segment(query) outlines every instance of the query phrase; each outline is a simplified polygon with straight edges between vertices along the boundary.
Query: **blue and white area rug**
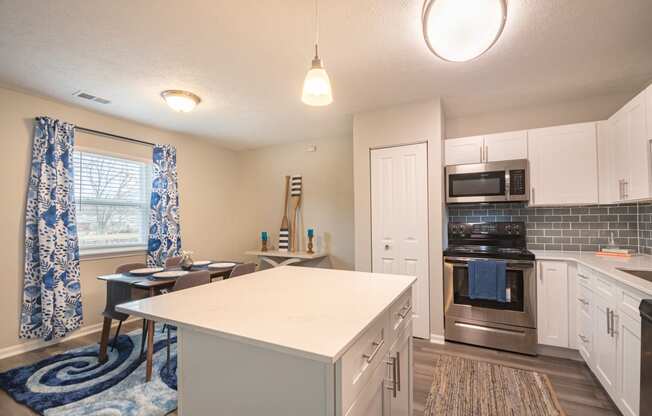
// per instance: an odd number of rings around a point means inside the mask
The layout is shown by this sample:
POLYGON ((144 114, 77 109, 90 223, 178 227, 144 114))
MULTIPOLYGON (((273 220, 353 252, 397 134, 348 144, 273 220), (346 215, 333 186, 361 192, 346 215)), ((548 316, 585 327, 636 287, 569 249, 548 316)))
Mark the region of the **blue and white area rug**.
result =
POLYGON ((122 416, 163 416, 177 408, 176 348, 176 337, 172 338, 170 368, 169 373, 166 368, 166 335, 157 330, 155 337, 152 381, 145 382, 146 363, 144 354, 140 357, 141 331, 135 331, 125 335, 120 335, 115 350, 109 349, 109 360, 103 364, 98 363, 98 344, 71 350, 28 366, 16 368, 0 374, 0 387, 6 391, 17 401, 46 416, 79 416, 83 415, 122 416))

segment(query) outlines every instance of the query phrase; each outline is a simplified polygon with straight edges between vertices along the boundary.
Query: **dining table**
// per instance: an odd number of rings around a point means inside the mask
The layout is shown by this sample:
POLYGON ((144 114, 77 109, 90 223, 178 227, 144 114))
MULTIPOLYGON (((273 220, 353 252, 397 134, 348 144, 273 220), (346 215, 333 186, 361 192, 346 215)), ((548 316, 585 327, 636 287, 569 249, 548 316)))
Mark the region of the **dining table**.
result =
MULTIPOLYGON (((145 291, 147 297, 151 297, 164 293, 173 287, 177 278, 164 279, 152 277, 154 275, 135 275, 128 272, 96 276, 98 280, 109 282, 120 283, 128 285, 134 289, 145 291)), ((146 336, 146 382, 151 381, 153 362, 153 342, 154 338, 155 324, 153 320, 145 320, 144 325, 146 336)), ((233 266, 218 268, 210 268, 207 266, 193 266, 190 271, 210 271, 211 281, 228 278, 234 267, 242 263, 233 261, 216 261, 210 263, 232 263, 233 266)), ((111 319, 105 319, 102 330, 98 358, 100 363, 105 363, 108 359, 107 352, 111 326, 111 319)), ((165 271, 169 271, 182 270, 179 266, 166 268, 165 271)))

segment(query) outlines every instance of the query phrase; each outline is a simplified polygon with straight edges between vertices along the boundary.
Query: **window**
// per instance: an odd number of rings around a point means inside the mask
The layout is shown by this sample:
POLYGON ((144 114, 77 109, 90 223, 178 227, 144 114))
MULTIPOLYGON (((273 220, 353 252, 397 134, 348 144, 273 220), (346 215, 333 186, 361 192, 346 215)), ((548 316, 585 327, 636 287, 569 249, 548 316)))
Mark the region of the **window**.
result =
POLYGON ((80 253, 98 253, 134 249, 146 249, 149 217, 149 206, 151 183, 151 165, 147 162, 83 151, 74 152, 75 194, 80 253))

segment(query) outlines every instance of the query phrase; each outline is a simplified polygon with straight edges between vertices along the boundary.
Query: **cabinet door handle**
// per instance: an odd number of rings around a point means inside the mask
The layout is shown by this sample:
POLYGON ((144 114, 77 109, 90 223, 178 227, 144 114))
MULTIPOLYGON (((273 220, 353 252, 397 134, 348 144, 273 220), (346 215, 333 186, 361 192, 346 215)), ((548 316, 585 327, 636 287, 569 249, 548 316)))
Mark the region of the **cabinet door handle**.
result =
POLYGON ((489 146, 485 145, 485 162, 488 162, 488 147, 489 146))
POLYGON ((625 199, 625 200, 629 198, 628 192, 628 188, 629 184, 628 181, 623 181, 623 199, 625 199))
POLYGON ((363 353, 363 357, 366 359, 367 363, 371 363, 375 357, 384 345, 384 339, 380 339, 382 340, 379 342, 374 342, 371 344, 375 347, 372 353, 368 355, 363 353))
POLYGON ((607 306, 606 310, 607 328, 607 334, 610 335, 611 335, 610 320, 610 310, 607 306))
POLYGON ((392 380, 390 380, 391 384, 391 386, 387 386, 387 389, 392 391, 392 395, 395 399, 397 396, 397 361, 396 357, 390 357, 390 361, 387 361, 387 364, 392 366, 392 380))
POLYGON ((401 372, 400 367, 401 369, 400 360, 400 352, 396 352, 396 375, 395 379, 396 381, 397 389, 400 393, 401 389, 401 372))
POLYGON ((479 150, 480 150, 480 162, 483 162, 484 160, 484 154, 483 147, 482 144, 479 150))
POLYGON ((582 303, 584 305, 588 305, 589 303, 588 301, 583 298, 578 298, 578 301, 582 303))
POLYGON ((535 197, 535 189, 533 186, 531 189, 531 199, 533 204, 537 203, 536 202, 535 197))
POLYGON ((583 343, 588 343, 588 338, 585 336, 581 334, 579 334, 579 337, 583 343))
POLYGON ((617 331, 615 329, 615 318, 617 318, 617 316, 614 311, 615 310, 610 310, 610 314, 611 318, 610 317, 611 325, 611 333, 612 339, 617 333, 617 331))
POLYGON ((409 304, 405 306, 397 314, 401 319, 401 320, 405 319, 412 310, 412 306, 413 305, 409 304))

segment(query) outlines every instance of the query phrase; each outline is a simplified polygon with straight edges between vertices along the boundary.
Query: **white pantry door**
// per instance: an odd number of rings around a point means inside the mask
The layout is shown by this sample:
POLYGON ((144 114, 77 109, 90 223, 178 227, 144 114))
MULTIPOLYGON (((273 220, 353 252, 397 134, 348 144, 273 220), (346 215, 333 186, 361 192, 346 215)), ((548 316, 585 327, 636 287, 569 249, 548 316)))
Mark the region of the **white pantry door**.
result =
POLYGON ((427 145, 424 143, 371 150, 371 159, 372 272, 411 275, 418 277, 413 289, 414 336, 428 339, 430 335, 429 310, 428 215, 427 160, 427 145))

